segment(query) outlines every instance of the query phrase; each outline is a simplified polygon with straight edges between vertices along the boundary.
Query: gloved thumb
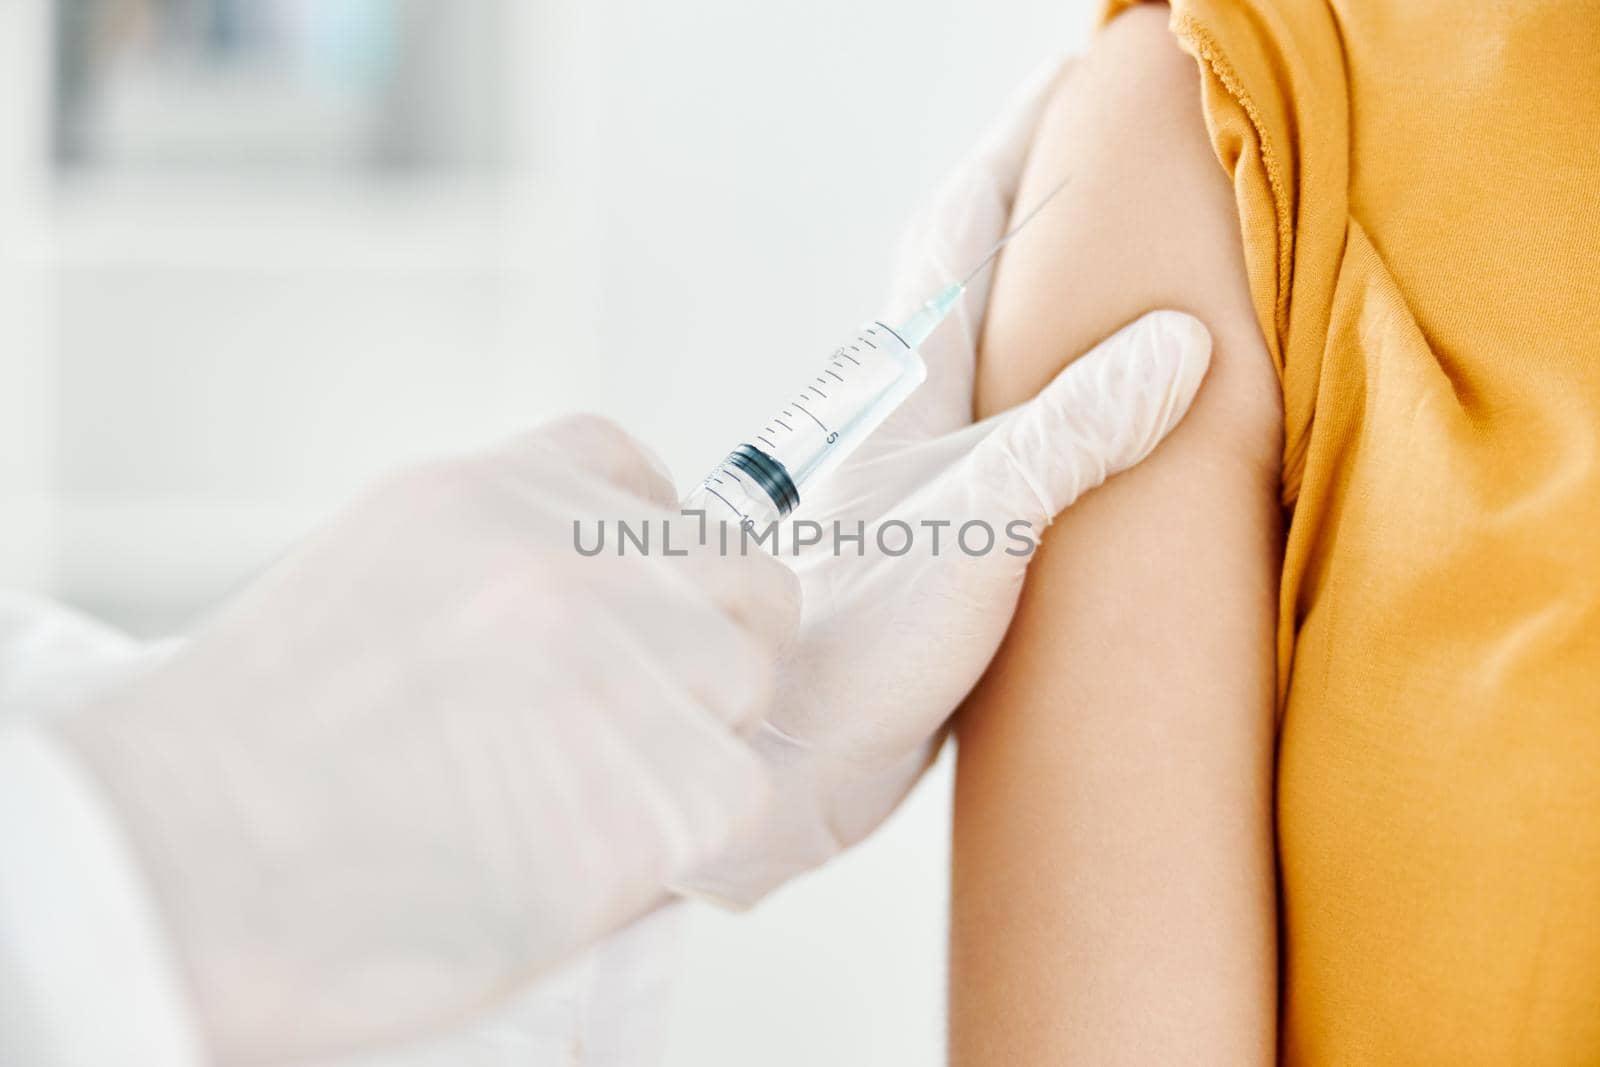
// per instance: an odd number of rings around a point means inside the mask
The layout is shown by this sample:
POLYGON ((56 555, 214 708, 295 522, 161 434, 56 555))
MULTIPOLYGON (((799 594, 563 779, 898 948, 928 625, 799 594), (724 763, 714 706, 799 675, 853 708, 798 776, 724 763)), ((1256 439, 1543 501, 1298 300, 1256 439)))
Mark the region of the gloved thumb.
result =
MULTIPOLYGON (((668 511, 676 511, 679 498, 668 468, 652 450, 611 420, 598 415, 582 414, 556 418, 518 436, 491 453, 491 458, 511 468, 553 466, 611 486, 668 511)), ((530 475, 529 485, 543 480, 530 475)))
POLYGON ((998 418, 998 424, 970 454, 975 482, 988 487, 1009 513, 1044 526, 1105 479, 1142 461, 1176 427, 1188 410, 1209 367, 1212 340, 1203 323, 1188 314, 1167 310, 1151 312, 1117 331, 1059 373, 1036 397, 998 418))

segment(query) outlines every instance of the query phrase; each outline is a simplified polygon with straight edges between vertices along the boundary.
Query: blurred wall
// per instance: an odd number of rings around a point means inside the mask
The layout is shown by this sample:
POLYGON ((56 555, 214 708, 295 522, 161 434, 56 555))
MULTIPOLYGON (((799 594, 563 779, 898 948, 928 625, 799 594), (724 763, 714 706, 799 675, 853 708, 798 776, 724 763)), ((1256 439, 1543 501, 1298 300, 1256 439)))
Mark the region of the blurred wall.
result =
MULTIPOLYGON (((439 166, 300 171, 58 167, 50 153, 52 8, 42 0, 0 1, 0 398, 0 581, 50 591, 143 634, 179 630, 379 472, 414 457, 481 444, 563 411, 610 413, 657 447, 687 486, 830 346, 876 309, 899 229, 1028 71, 1087 36, 1088 5, 1047 0, 754 3, 737 0, 402 4, 457 41, 475 76, 454 83, 447 53, 402 103, 419 128, 450 130, 456 92, 479 132, 452 141, 439 166)), ((695 912, 672 1030, 671 1064, 930 1063, 941 1052, 949 769, 943 764, 889 828, 865 847, 741 917, 695 912)))

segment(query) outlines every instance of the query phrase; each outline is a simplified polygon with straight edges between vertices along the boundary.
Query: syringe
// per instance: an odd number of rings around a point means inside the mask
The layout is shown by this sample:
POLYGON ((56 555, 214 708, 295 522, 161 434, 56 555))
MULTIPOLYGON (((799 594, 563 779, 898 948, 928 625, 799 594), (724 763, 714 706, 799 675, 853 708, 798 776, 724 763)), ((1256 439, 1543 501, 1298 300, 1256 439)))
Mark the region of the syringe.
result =
POLYGON ((839 465, 926 379, 926 367, 916 348, 949 316, 970 283, 1069 181, 1063 178, 972 267, 965 277, 944 287, 896 327, 874 320, 832 353, 825 365, 753 438, 740 444, 683 500, 684 509, 704 510, 711 519, 761 527, 793 513, 802 501, 802 493, 839 465))

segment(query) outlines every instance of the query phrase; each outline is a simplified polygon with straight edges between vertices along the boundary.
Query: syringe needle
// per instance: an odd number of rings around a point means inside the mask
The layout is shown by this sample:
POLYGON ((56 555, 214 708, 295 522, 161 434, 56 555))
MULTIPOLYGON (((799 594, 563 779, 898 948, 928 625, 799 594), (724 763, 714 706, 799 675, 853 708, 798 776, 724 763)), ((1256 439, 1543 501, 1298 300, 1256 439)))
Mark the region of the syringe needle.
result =
POLYGON ((988 265, 1005 245, 1026 227, 1071 179, 1071 174, 1061 180, 1006 233, 1002 236, 961 281, 950 283, 930 298, 908 319, 901 324, 896 332, 908 346, 915 348, 928 338, 958 303, 969 282, 988 265))
POLYGON ((1041 199, 1006 233, 1000 238, 959 283, 963 288, 996 257, 1009 241, 1024 229, 1028 224, 1055 196, 1063 188, 1073 179, 1070 174, 1063 178, 1041 199))

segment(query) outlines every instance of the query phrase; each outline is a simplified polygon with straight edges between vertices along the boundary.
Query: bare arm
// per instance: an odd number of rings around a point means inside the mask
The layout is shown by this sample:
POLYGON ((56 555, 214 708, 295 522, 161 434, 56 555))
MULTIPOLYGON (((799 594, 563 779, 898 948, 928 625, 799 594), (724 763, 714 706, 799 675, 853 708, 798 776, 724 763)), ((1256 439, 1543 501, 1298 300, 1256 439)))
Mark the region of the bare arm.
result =
POLYGON ((1111 24, 1061 89, 1041 127, 1018 202, 1025 207, 1069 171, 1074 185, 1004 254, 990 306, 977 387, 980 416, 1029 397, 1075 353, 1145 310, 1169 305, 1195 314, 1210 326, 1216 342, 1212 371, 1184 425, 1144 464, 1091 494, 1051 527, 1032 567, 1017 616, 999 656, 959 718, 951 963, 951 1058, 954 1063, 1269 1063, 1274 1055, 1276 928, 1271 826, 1273 634, 1281 535, 1277 500, 1282 421, 1278 387, 1248 299, 1232 194, 1204 132, 1195 66, 1166 34, 1164 6, 1131 11, 1111 24))

